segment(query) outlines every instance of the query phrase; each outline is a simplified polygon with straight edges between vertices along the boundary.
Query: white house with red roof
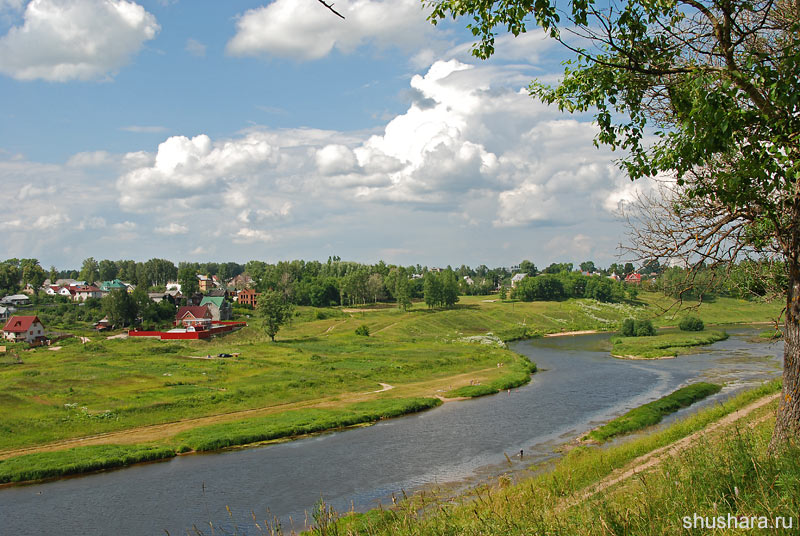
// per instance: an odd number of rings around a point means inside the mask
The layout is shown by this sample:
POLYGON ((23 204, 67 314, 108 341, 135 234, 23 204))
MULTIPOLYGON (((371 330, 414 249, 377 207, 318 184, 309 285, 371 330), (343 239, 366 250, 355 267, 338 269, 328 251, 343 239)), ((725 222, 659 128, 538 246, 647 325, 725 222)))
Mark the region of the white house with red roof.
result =
POLYGON ((44 327, 37 316, 12 316, 6 323, 3 329, 4 338, 13 342, 26 342, 30 343, 39 342, 46 340, 45 331, 44 327))

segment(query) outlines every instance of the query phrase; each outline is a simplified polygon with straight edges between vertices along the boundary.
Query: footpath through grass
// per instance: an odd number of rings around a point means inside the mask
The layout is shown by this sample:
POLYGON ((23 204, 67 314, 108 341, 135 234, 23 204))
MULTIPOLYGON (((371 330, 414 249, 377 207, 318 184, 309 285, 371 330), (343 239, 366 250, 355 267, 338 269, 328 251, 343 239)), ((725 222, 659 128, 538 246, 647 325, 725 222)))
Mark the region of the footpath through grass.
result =
POLYGON ((652 359, 677 356, 680 350, 693 347, 711 344, 728 338, 726 331, 713 330, 698 332, 674 332, 662 333, 652 336, 628 337, 613 337, 611 341, 613 345, 611 352, 613 357, 629 358, 652 359))
POLYGON ((679 389, 668 395, 654 401, 633 409, 621 416, 590 432, 586 437, 599 441, 605 441, 613 437, 637 431, 659 423, 666 416, 720 391, 723 387, 713 383, 699 382, 679 389))

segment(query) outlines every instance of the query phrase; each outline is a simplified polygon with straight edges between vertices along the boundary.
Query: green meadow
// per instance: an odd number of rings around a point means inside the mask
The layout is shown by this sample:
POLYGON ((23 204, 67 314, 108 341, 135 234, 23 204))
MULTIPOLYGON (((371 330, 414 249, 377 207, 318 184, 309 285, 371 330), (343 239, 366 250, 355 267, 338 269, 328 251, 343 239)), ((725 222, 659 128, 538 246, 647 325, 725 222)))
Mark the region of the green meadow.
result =
POLYGON ((680 351, 685 351, 689 348, 711 344, 718 341, 728 339, 728 333, 718 330, 707 330, 698 332, 670 332, 662 333, 652 336, 624 337, 613 337, 611 354, 616 357, 630 358, 653 359, 677 356, 680 351))
MULTIPOLYGON (((164 341, 148 339, 110 339, 93 334, 86 345, 74 337, 53 344, 61 349, 19 350, 20 364, 8 353, 0 355, 0 459, 16 454, 11 451, 67 440, 198 419, 220 418, 220 422, 189 423, 177 432, 156 432, 145 439, 157 446, 195 449, 269 439, 271 434, 258 432, 261 417, 297 410, 322 409, 343 412, 335 415, 319 414, 316 419, 325 426, 298 427, 298 433, 368 422, 396 413, 363 412, 373 417, 352 418, 352 404, 396 399, 405 412, 418 410, 430 402, 409 405, 400 400, 445 398, 489 394, 526 383, 536 367, 504 346, 503 341, 552 333, 592 329, 611 332, 626 317, 654 318, 655 325, 675 325, 676 315, 656 316, 670 305, 669 299, 643 292, 636 303, 606 304, 584 299, 555 302, 503 302, 496 297, 463 297, 455 308, 429 310, 419 303, 406 313, 390 305, 356 309, 299 307, 292 324, 281 330, 272 344, 256 318, 245 318, 250 326, 237 332, 205 341, 164 341), (369 327, 369 337, 354 334, 361 324, 369 327), (221 353, 239 354, 230 358, 205 359, 221 353), (259 411, 257 415, 235 413, 259 411)), ((694 312, 708 324, 771 320, 779 312, 776 305, 721 298, 702 305, 694 312)), ((126 439, 134 445, 142 440, 126 439)))

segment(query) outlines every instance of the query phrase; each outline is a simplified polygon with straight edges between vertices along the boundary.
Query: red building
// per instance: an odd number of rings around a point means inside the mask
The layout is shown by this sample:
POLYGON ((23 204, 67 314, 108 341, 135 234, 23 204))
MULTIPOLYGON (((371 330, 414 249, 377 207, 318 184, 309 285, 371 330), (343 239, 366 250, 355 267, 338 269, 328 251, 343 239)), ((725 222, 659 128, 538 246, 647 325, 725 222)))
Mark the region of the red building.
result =
POLYGON ((238 303, 240 304, 252 306, 253 308, 257 308, 258 297, 261 294, 256 292, 252 289, 246 289, 239 292, 237 299, 238 303))

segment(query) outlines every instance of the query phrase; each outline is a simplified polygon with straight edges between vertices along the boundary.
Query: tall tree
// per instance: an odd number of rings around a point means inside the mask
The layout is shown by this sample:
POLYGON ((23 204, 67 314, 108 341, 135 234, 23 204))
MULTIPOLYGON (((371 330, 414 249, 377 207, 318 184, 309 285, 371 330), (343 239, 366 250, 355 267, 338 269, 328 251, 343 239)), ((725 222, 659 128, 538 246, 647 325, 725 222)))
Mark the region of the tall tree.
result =
POLYGON ((138 310, 136 302, 132 296, 124 289, 114 289, 102 299, 102 308, 104 313, 114 327, 125 327, 133 324, 138 316, 138 310))
POLYGON ((498 27, 518 36, 534 23, 576 53, 557 88, 532 83, 530 93, 566 111, 593 112, 599 129, 596 141, 627 152, 620 163, 632 180, 663 174, 676 178, 673 193, 661 214, 670 218, 644 218, 644 228, 633 236, 632 248, 644 259, 681 257, 694 266, 733 262, 750 254, 776 257, 783 262, 787 273, 783 390, 771 446, 773 452, 800 435, 800 193, 800 76, 800 0, 640 0, 600 5, 591 0, 571 2, 568 8, 556 8, 556 0, 430 0, 433 23, 449 15, 470 17, 469 27, 478 40, 473 52, 483 59, 492 55, 498 27), (583 38, 578 46, 561 39, 561 25, 583 38))
POLYGON ((182 264, 178 271, 177 278, 181 288, 181 294, 187 298, 189 298, 195 293, 199 292, 199 285, 196 272, 192 266, 182 264))
POLYGON ((93 257, 89 257, 83 261, 82 267, 78 278, 84 281, 90 285, 94 283, 99 277, 99 264, 93 257))
POLYGON ((257 312, 262 319, 264 328, 273 343, 276 335, 281 327, 290 322, 293 314, 293 308, 292 304, 286 301, 282 292, 276 291, 268 291, 261 294, 258 300, 258 305, 257 312))

